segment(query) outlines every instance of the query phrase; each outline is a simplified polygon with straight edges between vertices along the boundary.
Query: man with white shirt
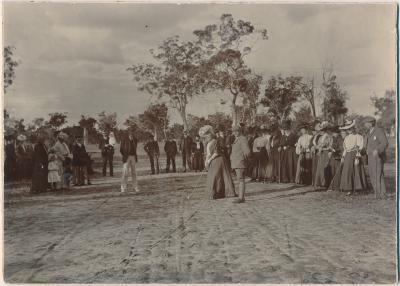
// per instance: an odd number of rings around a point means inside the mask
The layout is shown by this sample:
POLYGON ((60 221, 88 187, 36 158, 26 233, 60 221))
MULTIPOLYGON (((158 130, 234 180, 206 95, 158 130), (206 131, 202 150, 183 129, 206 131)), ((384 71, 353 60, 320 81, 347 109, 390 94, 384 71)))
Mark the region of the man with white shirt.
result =
POLYGON ((388 141, 385 133, 383 129, 376 126, 376 122, 375 118, 371 117, 367 117, 364 122, 364 126, 369 130, 365 138, 365 148, 367 153, 368 159, 368 168, 371 184, 374 190, 376 198, 381 199, 386 197, 386 188, 384 180, 384 165, 386 158, 386 150, 388 146, 388 141))

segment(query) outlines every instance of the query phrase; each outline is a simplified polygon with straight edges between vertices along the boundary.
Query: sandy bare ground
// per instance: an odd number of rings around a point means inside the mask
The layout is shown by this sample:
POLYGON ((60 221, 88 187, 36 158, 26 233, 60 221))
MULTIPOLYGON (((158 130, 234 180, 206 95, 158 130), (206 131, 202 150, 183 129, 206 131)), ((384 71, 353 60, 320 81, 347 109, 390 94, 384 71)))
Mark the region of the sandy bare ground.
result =
MULTIPOLYGON (((395 227, 396 203, 395 198, 376 201, 371 194, 349 197, 337 192, 314 192, 311 188, 285 185, 252 183, 248 185, 247 204, 233 205, 230 199, 211 201, 205 199, 204 192, 205 175, 187 174, 183 177, 142 177, 140 181, 141 193, 120 193, 117 181, 68 192, 50 193, 32 196, 8 191, 5 197, 5 278, 6 282, 111 283, 223 283, 394 283, 396 278, 396 234, 395 227)), ((392 171, 388 182, 393 191, 394 183, 392 171)))

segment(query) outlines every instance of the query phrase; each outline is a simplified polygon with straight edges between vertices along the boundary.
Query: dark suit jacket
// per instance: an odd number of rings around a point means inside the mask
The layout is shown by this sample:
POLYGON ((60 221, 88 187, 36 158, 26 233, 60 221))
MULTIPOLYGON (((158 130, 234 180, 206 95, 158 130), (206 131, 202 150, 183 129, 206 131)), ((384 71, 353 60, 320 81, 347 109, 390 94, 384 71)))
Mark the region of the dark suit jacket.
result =
POLYGON ((373 132, 368 132, 365 139, 365 147, 367 154, 368 155, 372 155, 373 151, 377 150, 379 155, 381 158, 386 159, 386 150, 388 146, 388 140, 385 133, 383 129, 375 126, 372 131, 373 132))
POLYGON ((78 144, 74 144, 72 147, 72 156, 73 154, 72 165, 75 166, 86 166, 88 162, 88 155, 85 147, 82 143, 80 147, 78 144))
POLYGON ((183 137, 181 141, 180 148, 180 149, 182 152, 183 153, 189 154, 191 153, 193 141, 191 137, 187 136, 186 138, 183 137))
POLYGON ((158 142, 154 140, 150 141, 149 141, 145 144, 144 149, 145 150, 147 154, 152 156, 155 155, 159 155, 159 149, 158 142))
POLYGON ((124 164, 127 161, 131 147, 134 149, 134 155, 132 156, 135 156, 137 162, 137 155, 136 151, 137 147, 137 139, 135 138, 134 137, 131 143, 131 140, 128 138, 123 139, 120 146, 120 152, 122 156, 122 160, 124 164), (130 145, 134 144, 133 145, 133 146, 130 145))
POLYGON ((48 155, 46 150, 43 144, 41 143, 37 143, 34 148, 33 157, 33 159, 34 169, 38 170, 45 171, 47 172, 48 162, 48 155))
POLYGON ((173 140, 167 140, 165 143, 164 149, 165 153, 169 156, 176 156, 177 152, 177 145, 175 141, 173 140))

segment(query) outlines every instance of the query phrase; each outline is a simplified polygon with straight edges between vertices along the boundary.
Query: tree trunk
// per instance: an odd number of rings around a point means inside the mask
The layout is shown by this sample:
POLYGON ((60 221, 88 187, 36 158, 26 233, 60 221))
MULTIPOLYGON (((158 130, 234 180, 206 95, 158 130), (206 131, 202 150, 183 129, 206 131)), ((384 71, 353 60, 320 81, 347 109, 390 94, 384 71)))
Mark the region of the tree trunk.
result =
POLYGON ((232 123, 232 127, 238 126, 238 117, 236 105, 236 101, 237 95, 233 95, 232 101, 231 104, 232 123))
POLYGON ((310 101, 311 108, 314 120, 316 117, 316 115, 315 102, 313 97, 312 101, 310 101))
POLYGON ((180 110, 179 111, 183 124, 185 132, 186 131, 188 131, 188 127, 186 113, 186 107, 184 107, 180 110))

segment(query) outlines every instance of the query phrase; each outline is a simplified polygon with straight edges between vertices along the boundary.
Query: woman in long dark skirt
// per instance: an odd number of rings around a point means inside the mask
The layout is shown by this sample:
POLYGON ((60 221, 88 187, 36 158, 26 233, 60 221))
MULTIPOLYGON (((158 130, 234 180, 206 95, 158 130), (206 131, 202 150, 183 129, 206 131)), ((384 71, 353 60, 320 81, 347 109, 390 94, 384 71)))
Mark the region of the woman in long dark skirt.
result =
POLYGON ((230 172, 229 167, 223 155, 223 146, 219 146, 211 126, 207 125, 200 128, 199 135, 205 138, 207 143, 206 152, 206 159, 205 164, 208 169, 207 178, 206 192, 209 199, 217 199, 236 196, 234 188, 234 183, 230 172))
POLYGON ((311 151, 310 146, 311 148, 311 143, 312 135, 308 134, 308 125, 304 124, 299 127, 301 135, 297 143, 296 148, 296 152, 299 157, 298 158, 297 166, 295 183, 301 185, 310 185, 312 182, 312 166, 311 151))
POLYGON ((344 149, 342 158, 343 166, 340 183, 340 190, 347 192, 347 195, 351 195, 358 191, 365 191, 368 189, 365 170, 361 156, 360 152, 363 148, 364 140, 362 136, 356 132, 355 125, 355 121, 341 128, 344 130, 349 130, 349 133, 344 140, 343 147, 344 149))
POLYGON ((329 186, 332 175, 331 175, 329 167, 330 156, 329 154, 331 151, 333 142, 332 137, 328 132, 329 124, 328 122, 321 122, 321 130, 322 134, 317 143, 318 155, 318 160, 317 167, 314 184, 314 188, 328 188, 329 186))
POLYGON ((273 129, 272 133, 271 142, 271 151, 270 151, 272 163, 272 174, 271 181, 280 183, 281 181, 280 171, 281 165, 281 154, 280 147, 282 136, 281 130, 279 129, 278 125, 275 125, 271 128, 273 129))
POLYGON ((290 131, 291 123, 289 121, 282 123, 282 129, 284 130, 284 134, 282 136, 281 142, 280 146, 282 159, 281 160, 281 182, 286 183, 295 183, 297 163, 296 145, 298 139, 296 135, 290 131))
POLYGON ((195 172, 200 171, 202 171, 204 168, 204 146, 202 142, 200 141, 200 137, 197 135, 193 144, 192 155, 193 153, 192 167, 195 172))
POLYGON ((335 126, 332 130, 333 140, 332 149, 332 153, 329 164, 332 174, 333 177, 329 186, 328 191, 340 191, 340 182, 343 165, 342 166, 341 160, 343 152, 343 143, 344 139, 347 135, 347 132, 343 130, 340 135, 339 133, 339 129, 335 126))
POLYGON ((32 180, 31 191, 32 193, 39 192, 43 192, 47 190, 48 184, 48 154, 47 149, 44 143, 45 139, 44 135, 38 135, 37 142, 34 148, 33 155, 33 167, 32 180))
POLYGON ((312 166, 312 185, 314 185, 317 168, 319 156, 317 146, 318 141, 321 136, 321 127, 320 123, 317 123, 315 127, 315 128, 312 140, 311 148, 312 166))

